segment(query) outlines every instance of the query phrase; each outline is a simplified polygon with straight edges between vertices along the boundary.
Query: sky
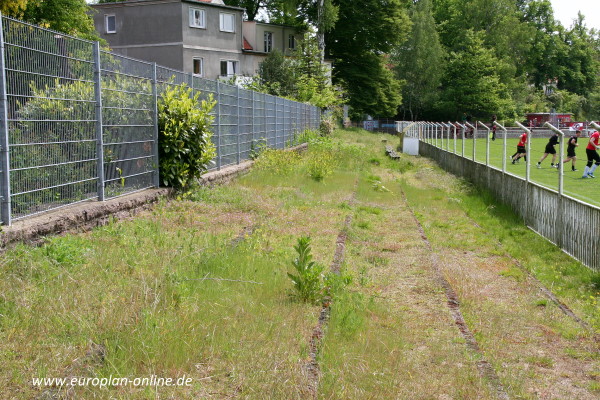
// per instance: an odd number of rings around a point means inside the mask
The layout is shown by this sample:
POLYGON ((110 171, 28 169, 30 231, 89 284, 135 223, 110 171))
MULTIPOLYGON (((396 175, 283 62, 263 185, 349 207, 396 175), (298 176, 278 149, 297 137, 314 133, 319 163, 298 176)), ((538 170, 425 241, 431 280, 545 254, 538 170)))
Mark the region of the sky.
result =
POLYGON ((577 18, 578 11, 581 11, 585 18, 585 23, 588 28, 594 28, 600 31, 600 0, 551 0, 553 10, 554 10, 555 19, 559 20, 566 29, 572 25, 573 20, 577 18))

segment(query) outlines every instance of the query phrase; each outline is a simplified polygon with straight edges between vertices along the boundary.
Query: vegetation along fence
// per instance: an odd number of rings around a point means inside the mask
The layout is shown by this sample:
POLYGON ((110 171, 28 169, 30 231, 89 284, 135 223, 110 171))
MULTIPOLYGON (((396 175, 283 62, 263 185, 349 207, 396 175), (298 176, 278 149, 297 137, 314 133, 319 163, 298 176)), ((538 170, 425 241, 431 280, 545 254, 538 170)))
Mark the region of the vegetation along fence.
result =
POLYGON ((573 133, 566 130, 561 131, 550 125, 545 129, 532 131, 522 126, 518 128, 507 128, 497 125, 496 136, 493 141, 489 125, 475 124, 417 122, 404 125, 405 137, 420 137, 419 154, 433 159, 444 169, 491 191, 496 198, 508 205, 521 216, 529 227, 554 243, 592 269, 600 271, 600 208, 592 204, 594 195, 598 190, 595 179, 581 179, 586 160, 585 149, 588 137, 581 137, 579 141, 577 166, 580 171, 571 171, 571 162, 561 163, 565 153, 566 142, 573 133), (550 168, 551 154, 545 161, 541 169, 536 168, 550 136, 554 132, 559 133, 560 143, 556 148, 559 168, 550 168), (519 164, 512 164, 511 156, 515 153, 518 137, 526 131, 530 139, 527 144, 527 161, 521 159, 519 164))
POLYGON ((217 103, 214 109, 213 138, 216 150, 213 168, 219 168, 249 158, 253 147, 261 142, 270 147, 283 148, 293 141, 296 132, 319 128, 320 110, 313 106, 243 89, 217 81, 213 81, 102 50, 98 42, 82 40, 5 17, 0 17, 0 209, 1 223, 9 225, 12 220, 90 199, 104 200, 159 185, 158 156, 157 100, 163 90, 170 85, 185 83, 205 99, 211 94, 217 103))

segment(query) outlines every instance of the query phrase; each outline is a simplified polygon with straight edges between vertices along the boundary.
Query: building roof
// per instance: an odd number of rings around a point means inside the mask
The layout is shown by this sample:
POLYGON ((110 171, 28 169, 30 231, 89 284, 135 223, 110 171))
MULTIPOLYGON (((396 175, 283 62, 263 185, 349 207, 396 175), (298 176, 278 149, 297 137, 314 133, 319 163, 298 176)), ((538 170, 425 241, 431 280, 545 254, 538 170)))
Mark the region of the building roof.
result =
POLYGON ((141 4, 146 3, 150 4, 171 3, 190 3, 206 5, 236 10, 245 11, 245 9, 241 7, 230 6, 226 5, 220 0, 123 0, 123 1, 107 3, 95 4, 89 4, 93 8, 107 8, 117 6, 132 6, 141 4))
POLYGON ((254 50, 253 48, 247 40, 246 37, 243 37, 243 50, 254 50))

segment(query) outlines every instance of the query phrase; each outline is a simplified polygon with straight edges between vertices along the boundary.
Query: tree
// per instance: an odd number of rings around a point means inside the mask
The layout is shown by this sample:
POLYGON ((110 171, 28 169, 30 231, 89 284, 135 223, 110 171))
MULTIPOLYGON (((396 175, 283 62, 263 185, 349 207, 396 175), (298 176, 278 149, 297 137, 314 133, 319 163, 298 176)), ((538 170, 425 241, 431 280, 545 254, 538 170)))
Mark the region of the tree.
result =
POLYGON ((90 8, 85 0, 29 0, 23 14, 23 19, 28 22, 71 35, 80 37, 91 40, 98 40, 99 38, 94 26, 93 20, 90 14, 90 8))
POLYGON ((561 68, 559 78, 559 88, 568 90, 574 93, 584 95, 588 94, 595 89, 599 82, 598 80, 600 69, 593 40, 588 31, 585 27, 583 14, 579 14, 577 19, 570 30, 564 34, 564 44, 567 49, 567 56, 561 60, 561 68))
POLYGON ((451 52, 448 61, 446 72, 442 81, 442 87, 443 91, 440 106, 445 112, 447 117, 455 119, 463 112, 476 116, 487 117, 492 114, 497 114, 501 116, 511 116, 514 112, 514 103, 510 97, 505 84, 501 83, 496 68, 497 60, 493 53, 483 45, 482 33, 469 31, 465 37, 464 50, 457 52, 451 52))
POLYGON ((21 18, 24 11, 27 5, 28 0, 0 0, 0 11, 3 15, 7 15, 11 17, 17 18, 21 18))
POLYGON ((248 21, 254 21, 256 18, 260 9, 269 9, 274 6, 278 6, 279 1, 269 0, 224 0, 225 5, 240 7, 246 9, 246 14, 248 21))
POLYGON ((349 0, 335 0, 334 5, 338 6, 339 14, 334 28, 326 36, 326 49, 334 61, 334 82, 342 84, 349 94, 349 104, 353 109, 354 114, 367 113, 374 115, 394 116, 401 101, 401 84, 390 69, 388 54, 399 44, 405 40, 410 28, 410 22, 401 0, 367 0, 360 2, 349 0))
POLYGON ((262 91, 272 95, 288 97, 293 97, 295 92, 295 84, 296 79, 294 75, 294 69, 290 59, 286 58, 279 50, 275 49, 266 57, 264 61, 259 64, 258 74, 259 82, 262 87, 262 91))
MULTIPOLYGON (((405 82, 402 92, 403 102, 400 110, 408 114, 408 120, 419 120, 424 109, 431 111, 437 98, 437 94, 444 68, 444 50, 440 42, 432 12, 431 0, 422 0, 411 7, 410 18, 413 24, 409 38, 394 52, 393 59, 397 76, 405 82)), ((407 119, 405 114, 402 119, 407 119)))

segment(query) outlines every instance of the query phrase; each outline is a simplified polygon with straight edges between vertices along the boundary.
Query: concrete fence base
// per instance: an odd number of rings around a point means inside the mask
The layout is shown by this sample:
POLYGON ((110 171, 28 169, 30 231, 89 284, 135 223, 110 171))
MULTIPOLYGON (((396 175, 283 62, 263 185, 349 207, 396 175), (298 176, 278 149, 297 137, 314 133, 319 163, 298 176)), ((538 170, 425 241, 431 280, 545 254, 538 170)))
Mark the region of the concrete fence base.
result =
MULTIPOLYGON (((125 219, 136 215, 145 210, 151 209, 161 198, 171 198, 172 190, 168 188, 148 189, 102 202, 92 201, 87 201, 16 221, 10 226, 3 226, 0 236, 0 248, 5 248, 17 242, 35 243, 42 242, 46 236, 76 231, 86 231, 96 227, 105 225, 112 219, 125 219)), ((201 185, 211 186, 228 183, 233 179, 248 172, 253 165, 253 161, 247 161, 239 164, 230 166, 203 174, 199 181, 201 185)), ((306 150, 308 146, 304 143, 286 150, 301 152, 306 150)))

